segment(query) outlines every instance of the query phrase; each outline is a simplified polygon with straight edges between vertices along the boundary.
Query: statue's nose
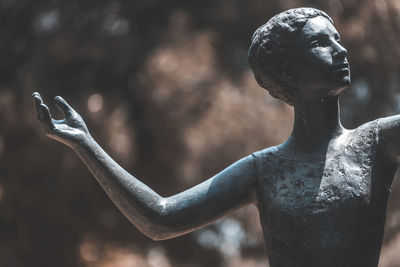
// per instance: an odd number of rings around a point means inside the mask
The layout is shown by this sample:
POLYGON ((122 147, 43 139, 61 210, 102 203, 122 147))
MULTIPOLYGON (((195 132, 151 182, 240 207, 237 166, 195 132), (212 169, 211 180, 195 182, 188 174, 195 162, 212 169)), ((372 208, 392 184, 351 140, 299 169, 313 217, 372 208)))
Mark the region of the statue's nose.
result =
POLYGON ((342 46, 342 45, 338 43, 336 47, 336 49, 334 53, 333 54, 334 57, 343 57, 347 55, 347 49, 342 46))

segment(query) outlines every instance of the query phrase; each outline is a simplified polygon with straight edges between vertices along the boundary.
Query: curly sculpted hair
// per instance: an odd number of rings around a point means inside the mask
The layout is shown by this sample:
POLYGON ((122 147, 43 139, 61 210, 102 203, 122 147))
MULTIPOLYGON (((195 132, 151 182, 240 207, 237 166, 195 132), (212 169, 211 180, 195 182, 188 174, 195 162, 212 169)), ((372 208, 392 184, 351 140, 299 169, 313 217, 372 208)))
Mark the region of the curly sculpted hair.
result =
POLYGON ((267 90, 274 97, 282 100, 288 104, 293 106, 293 85, 278 76, 277 73, 290 70, 290 66, 294 61, 293 50, 296 43, 292 41, 296 38, 296 35, 309 19, 321 16, 327 19, 333 24, 332 19, 324 12, 320 10, 312 8, 298 8, 285 11, 274 16, 268 22, 257 29, 253 34, 248 54, 249 64, 253 71, 255 78, 259 85, 267 90))

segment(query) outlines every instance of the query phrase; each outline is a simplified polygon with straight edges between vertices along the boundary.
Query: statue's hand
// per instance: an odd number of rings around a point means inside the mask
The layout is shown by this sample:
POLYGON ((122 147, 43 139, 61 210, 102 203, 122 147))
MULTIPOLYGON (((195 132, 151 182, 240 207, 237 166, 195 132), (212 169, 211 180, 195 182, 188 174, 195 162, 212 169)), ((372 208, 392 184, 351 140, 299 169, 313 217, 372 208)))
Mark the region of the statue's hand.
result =
POLYGON ((51 118, 50 112, 48 107, 44 104, 42 98, 38 92, 33 93, 34 103, 36 108, 37 116, 43 127, 47 136, 63 143, 71 147, 75 145, 82 144, 90 138, 90 135, 86 125, 82 118, 62 97, 58 96, 54 97, 54 102, 59 109, 62 110, 66 117, 61 120, 55 120, 51 118))

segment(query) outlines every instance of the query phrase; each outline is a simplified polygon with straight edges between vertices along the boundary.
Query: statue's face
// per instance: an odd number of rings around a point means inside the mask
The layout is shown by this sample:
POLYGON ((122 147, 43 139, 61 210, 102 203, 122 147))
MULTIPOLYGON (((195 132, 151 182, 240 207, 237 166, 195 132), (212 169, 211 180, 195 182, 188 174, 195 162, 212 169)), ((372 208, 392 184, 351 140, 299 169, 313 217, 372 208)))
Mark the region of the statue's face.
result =
POLYGON ((340 38, 338 33, 332 24, 325 18, 320 16, 308 20, 308 21, 302 29, 296 46, 295 55, 295 61, 293 71, 293 81, 295 84, 295 93, 302 98, 319 98, 337 95, 350 85, 350 71, 346 56, 347 51, 340 43, 340 38))

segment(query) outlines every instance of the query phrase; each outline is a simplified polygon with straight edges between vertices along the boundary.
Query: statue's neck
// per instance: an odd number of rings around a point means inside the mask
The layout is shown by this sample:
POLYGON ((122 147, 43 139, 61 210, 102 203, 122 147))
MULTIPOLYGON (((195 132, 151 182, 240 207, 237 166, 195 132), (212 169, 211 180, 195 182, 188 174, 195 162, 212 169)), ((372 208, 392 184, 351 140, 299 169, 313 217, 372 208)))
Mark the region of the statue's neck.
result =
POLYGON ((313 99, 305 101, 303 100, 296 101, 294 106, 295 118, 294 125, 291 137, 296 146, 296 150, 301 150, 298 152, 309 152, 319 150, 319 148, 326 148, 331 140, 342 133, 344 128, 342 126, 340 121, 339 100, 338 96, 324 99, 313 99))

